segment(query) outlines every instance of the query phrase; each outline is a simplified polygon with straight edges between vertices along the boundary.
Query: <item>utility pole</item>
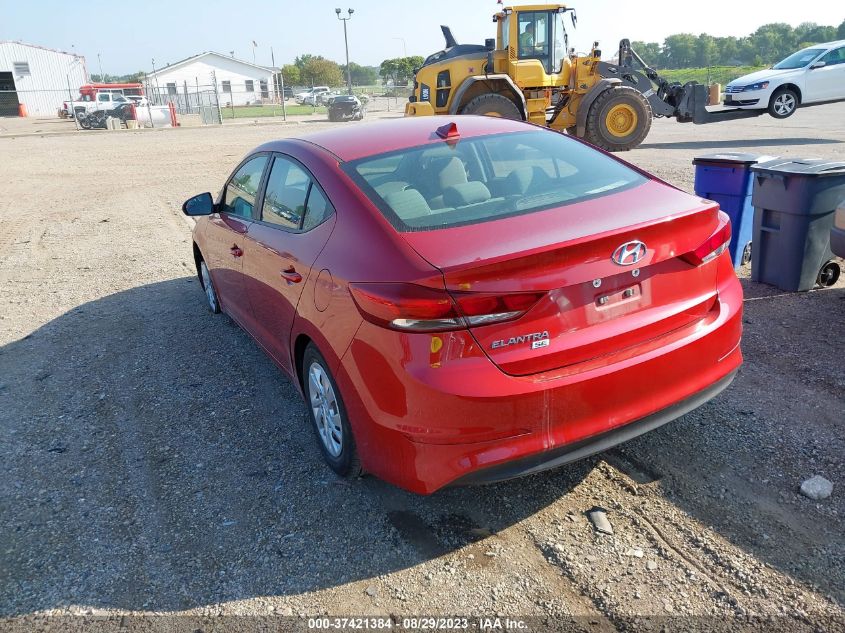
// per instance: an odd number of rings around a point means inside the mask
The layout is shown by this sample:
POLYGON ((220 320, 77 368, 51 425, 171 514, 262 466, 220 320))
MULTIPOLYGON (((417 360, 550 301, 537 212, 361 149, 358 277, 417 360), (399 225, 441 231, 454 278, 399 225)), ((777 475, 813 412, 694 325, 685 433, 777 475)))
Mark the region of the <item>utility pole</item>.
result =
POLYGON ((286 122, 286 109, 284 89, 284 78, 281 68, 277 74, 276 72, 274 54, 272 46, 271 47, 271 64, 273 68, 274 76, 274 86, 277 91, 280 86, 281 92, 281 100, 283 119, 286 122))
POLYGON ((101 55, 99 52, 97 55, 98 59, 98 63, 100 72, 100 82, 105 83, 105 77, 103 73, 101 59, 101 55))
POLYGON ((157 73, 155 67, 155 61, 153 57, 151 60, 156 89, 156 105, 158 105, 158 102, 161 97, 160 90, 157 73))
POLYGON ((335 11, 339 20, 343 21, 345 46, 346 50, 346 68, 347 72, 348 94, 353 95, 352 86, 348 47, 347 28, 347 21, 351 19, 354 10, 350 8, 348 10, 348 17, 341 17, 341 9, 336 7, 335 11))

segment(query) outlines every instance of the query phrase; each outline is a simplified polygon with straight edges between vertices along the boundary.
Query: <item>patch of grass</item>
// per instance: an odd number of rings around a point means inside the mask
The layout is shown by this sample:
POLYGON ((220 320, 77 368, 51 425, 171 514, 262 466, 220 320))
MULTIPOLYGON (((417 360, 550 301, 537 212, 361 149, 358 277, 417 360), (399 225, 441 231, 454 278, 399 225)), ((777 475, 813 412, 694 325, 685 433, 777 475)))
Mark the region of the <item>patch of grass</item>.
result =
MULTIPOLYGON (((260 106, 248 106, 222 107, 221 112, 224 119, 241 118, 258 118, 265 117, 282 116, 282 106, 278 104, 273 105, 269 104, 260 106)), ((307 105, 293 105, 289 104, 285 106, 287 115, 309 115, 313 113, 320 114, 326 114, 326 107, 319 107, 313 108, 307 105)))
POLYGON ((714 83, 718 83, 724 85, 744 75, 752 73, 765 68, 757 66, 732 66, 727 67, 693 68, 666 70, 658 70, 658 73, 668 81, 673 82, 678 82, 682 84, 692 81, 696 81, 705 85, 714 83))

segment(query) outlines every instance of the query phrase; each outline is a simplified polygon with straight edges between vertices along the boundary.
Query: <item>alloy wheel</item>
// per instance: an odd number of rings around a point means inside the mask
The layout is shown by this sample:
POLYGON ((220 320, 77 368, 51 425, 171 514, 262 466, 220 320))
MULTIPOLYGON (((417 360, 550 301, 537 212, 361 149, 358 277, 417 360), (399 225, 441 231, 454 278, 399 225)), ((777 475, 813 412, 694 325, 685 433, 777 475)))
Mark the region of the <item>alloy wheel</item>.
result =
POLYGON ((320 439, 328 453, 334 457, 338 457, 343 449, 343 439, 342 416, 337 397, 328 375, 319 363, 313 362, 309 368, 308 374, 310 403, 320 439))
POLYGON ((790 114, 796 108, 796 100, 794 96, 787 92, 779 95, 775 98, 774 107, 775 111, 780 115, 785 116, 790 114))

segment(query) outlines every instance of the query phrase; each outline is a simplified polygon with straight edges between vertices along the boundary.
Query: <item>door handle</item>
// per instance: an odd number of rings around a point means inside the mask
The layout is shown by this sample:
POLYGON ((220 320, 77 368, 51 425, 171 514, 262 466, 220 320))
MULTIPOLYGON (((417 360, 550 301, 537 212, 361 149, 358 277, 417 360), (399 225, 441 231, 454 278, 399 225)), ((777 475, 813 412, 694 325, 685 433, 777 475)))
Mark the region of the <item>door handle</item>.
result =
POLYGON ((290 283, 299 283, 303 280, 302 275, 295 271, 295 268, 292 266, 280 272, 283 278, 290 283))
POLYGON ((231 253, 233 257, 237 258, 242 257, 244 253, 242 249, 236 245, 232 245, 234 246, 230 248, 230 253, 231 253))

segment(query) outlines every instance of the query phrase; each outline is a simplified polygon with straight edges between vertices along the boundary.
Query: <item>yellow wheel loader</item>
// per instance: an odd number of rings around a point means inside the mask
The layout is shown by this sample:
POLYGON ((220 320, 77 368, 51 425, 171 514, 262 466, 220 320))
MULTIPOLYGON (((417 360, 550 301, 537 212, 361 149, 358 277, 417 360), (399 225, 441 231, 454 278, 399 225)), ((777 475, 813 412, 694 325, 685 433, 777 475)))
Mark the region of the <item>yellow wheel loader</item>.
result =
POLYGON ((493 16, 498 37, 486 40, 485 45, 458 44, 448 27, 441 26, 446 42, 445 49, 429 56, 415 73, 414 90, 405 109, 405 116, 473 114, 520 119, 573 134, 609 151, 625 151, 637 146, 647 137, 653 117, 673 117, 682 122, 704 123, 757 116, 764 111, 734 109, 708 112, 708 87, 694 82, 682 85, 665 81, 641 59, 626 40, 620 42, 617 63, 602 62, 598 42, 583 56, 570 49, 565 23, 568 17, 574 27, 577 21, 574 9, 560 4, 505 7, 493 16))

